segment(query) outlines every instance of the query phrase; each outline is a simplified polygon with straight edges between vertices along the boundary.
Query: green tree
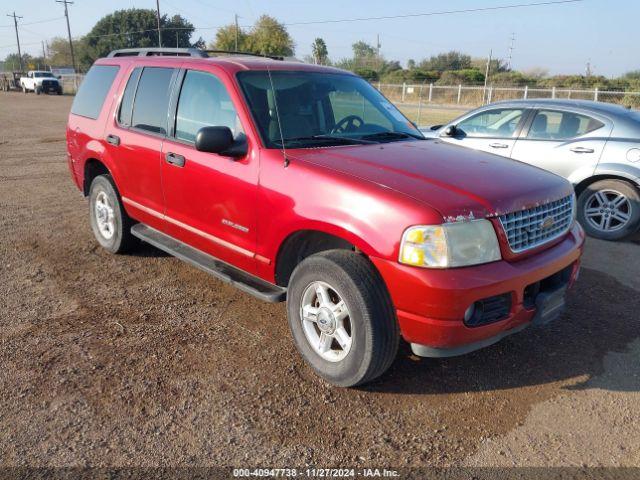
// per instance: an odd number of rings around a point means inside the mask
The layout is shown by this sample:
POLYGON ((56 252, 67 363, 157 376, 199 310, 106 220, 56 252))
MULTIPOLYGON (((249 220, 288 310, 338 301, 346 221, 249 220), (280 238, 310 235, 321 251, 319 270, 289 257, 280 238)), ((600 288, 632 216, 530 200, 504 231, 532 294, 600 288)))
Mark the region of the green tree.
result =
POLYGON ((420 68, 424 70, 434 70, 439 72, 460 70, 472 68, 471 56, 455 51, 449 51, 451 52, 442 53, 435 56, 431 56, 428 60, 422 60, 419 65, 420 68))
MULTIPOLYGON (((158 47, 158 41, 156 11, 148 9, 128 9, 117 11, 102 18, 84 38, 86 44, 86 48, 79 60, 86 64, 90 64, 97 58, 107 55, 111 50, 125 48, 158 47)), ((181 16, 177 15, 170 17, 163 15, 160 20, 163 46, 170 47, 180 47, 203 46, 202 38, 192 44, 191 37, 195 29, 193 25, 181 16)))
POLYGON ((255 53, 285 56, 293 56, 295 45, 285 26, 274 18, 267 15, 262 15, 258 20, 250 32, 247 41, 250 51, 255 53))
MULTIPOLYGON (((5 70, 17 71, 20 70, 20 60, 17 53, 11 53, 6 56, 4 62, 4 66, 5 70)), ((22 64, 24 69, 28 69, 28 65, 33 61, 33 57, 27 53, 23 53, 22 56, 22 64)))
POLYGON ((237 30, 235 24, 230 24, 219 29, 216 33, 215 39, 210 46, 214 49, 231 51, 236 50, 236 34, 237 36, 237 49, 240 51, 246 51, 250 50, 249 41, 249 35, 242 28, 238 27, 237 30))
POLYGON ((325 42, 322 38, 316 38, 312 44, 312 55, 315 63, 317 64, 324 65, 328 63, 328 51, 327 46, 325 42))

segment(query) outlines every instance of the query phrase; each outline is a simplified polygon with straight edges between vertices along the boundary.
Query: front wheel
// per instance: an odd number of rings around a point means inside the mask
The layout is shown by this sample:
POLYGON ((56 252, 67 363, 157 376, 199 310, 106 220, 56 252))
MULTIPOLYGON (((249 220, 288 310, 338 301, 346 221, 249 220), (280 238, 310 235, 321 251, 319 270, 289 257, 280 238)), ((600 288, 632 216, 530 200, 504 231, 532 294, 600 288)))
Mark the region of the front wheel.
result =
POLYGON ((90 216, 90 222, 95 237, 100 245, 111 253, 124 253, 132 249, 136 242, 135 238, 129 230, 134 223, 124 210, 114 183, 110 175, 99 175, 91 183, 89 196, 90 216))
POLYGON ((287 298, 288 320, 295 344, 304 359, 320 376, 332 384, 345 387, 360 385, 375 379, 387 370, 396 356, 399 342, 399 330, 390 298, 383 281, 374 266, 363 256, 347 250, 330 250, 309 257, 298 265, 291 276, 287 298))
POLYGON ((618 180, 601 180, 589 185, 580 195, 578 201, 578 218, 587 233, 591 236, 605 240, 620 240, 636 232, 640 225, 640 195, 637 188, 624 181, 618 180))

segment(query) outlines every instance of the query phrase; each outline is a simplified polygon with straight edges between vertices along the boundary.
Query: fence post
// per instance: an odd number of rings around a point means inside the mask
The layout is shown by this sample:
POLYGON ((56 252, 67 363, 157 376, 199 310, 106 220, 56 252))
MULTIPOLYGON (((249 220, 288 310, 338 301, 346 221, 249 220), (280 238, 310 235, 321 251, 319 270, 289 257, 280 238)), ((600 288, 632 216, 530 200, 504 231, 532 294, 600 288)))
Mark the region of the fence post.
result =
POLYGON ((407 82, 403 82, 402 87, 402 96, 401 98, 403 103, 405 101, 406 83, 407 82))
POLYGON ((594 94, 594 101, 598 101, 599 92, 598 87, 595 87, 594 94))
POLYGON ((424 84, 423 82, 420 86, 419 90, 418 105, 418 109, 416 123, 419 127, 420 123, 421 115, 421 101, 424 84))
POLYGON ((556 88, 554 85, 552 88, 552 99, 555 99, 556 97, 556 88))
POLYGON ((528 85, 525 85, 524 89, 524 93, 523 98, 526 99, 528 98, 528 85))
POLYGON ((378 85, 378 90, 381 91, 381 83, 379 80, 378 85))
POLYGON ((462 89, 462 85, 460 84, 459 83, 458 89, 457 100, 457 104, 460 104, 461 98, 462 89))
POLYGON ((489 88, 488 95, 488 99, 487 103, 491 103, 492 101, 493 88, 491 85, 489 88))
POLYGON ((434 83, 430 83, 429 87, 429 91, 428 102, 430 103, 432 102, 433 84, 434 83))

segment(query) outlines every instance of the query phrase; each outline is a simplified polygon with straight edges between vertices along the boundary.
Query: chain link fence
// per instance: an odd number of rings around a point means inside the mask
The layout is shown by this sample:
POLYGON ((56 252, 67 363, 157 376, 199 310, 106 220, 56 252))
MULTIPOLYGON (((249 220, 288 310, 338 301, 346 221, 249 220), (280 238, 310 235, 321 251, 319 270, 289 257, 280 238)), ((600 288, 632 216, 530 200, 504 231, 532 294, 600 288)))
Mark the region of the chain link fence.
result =
POLYGON ((544 88, 519 87, 471 86, 460 85, 454 86, 446 86, 431 84, 393 84, 373 83, 388 99, 396 104, 410 118, 418 124, 423 123, 429 119, 432 113, 430 109, 442 109, 456 111, 464 111, 493 102, 508 100, 546 98, 586 100, 590 100, 617 104, 633 108, 640 108, 640 92, 603 91, 598 89, 544 88))

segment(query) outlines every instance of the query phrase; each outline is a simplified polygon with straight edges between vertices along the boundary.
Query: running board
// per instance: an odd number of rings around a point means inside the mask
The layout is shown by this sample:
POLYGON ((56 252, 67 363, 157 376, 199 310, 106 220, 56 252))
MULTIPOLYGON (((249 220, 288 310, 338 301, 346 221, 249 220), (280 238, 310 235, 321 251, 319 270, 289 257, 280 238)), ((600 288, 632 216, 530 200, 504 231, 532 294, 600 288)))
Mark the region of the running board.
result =
POLYGON ((273 303, 285 301, 287 289, 270 283, 234 267, 212 256, 194 248, 168 235, 146 225, 140 223, 131 227, 131 232, 134 236, 151 245, 201 269, 217 278, 238 288, 262 300, 273 303))

